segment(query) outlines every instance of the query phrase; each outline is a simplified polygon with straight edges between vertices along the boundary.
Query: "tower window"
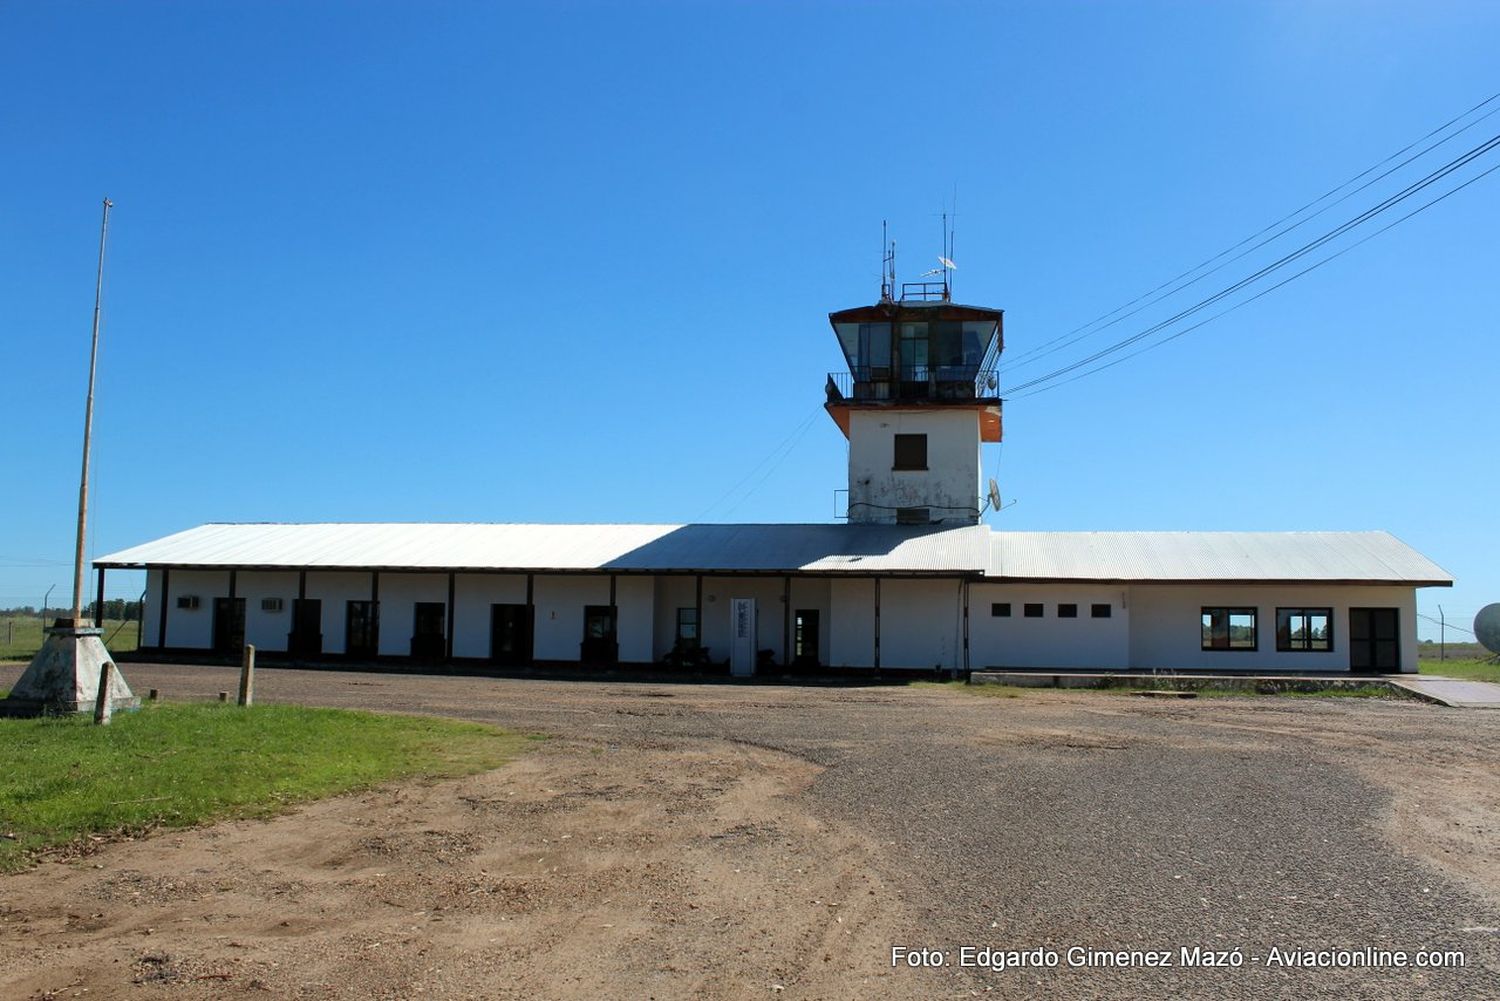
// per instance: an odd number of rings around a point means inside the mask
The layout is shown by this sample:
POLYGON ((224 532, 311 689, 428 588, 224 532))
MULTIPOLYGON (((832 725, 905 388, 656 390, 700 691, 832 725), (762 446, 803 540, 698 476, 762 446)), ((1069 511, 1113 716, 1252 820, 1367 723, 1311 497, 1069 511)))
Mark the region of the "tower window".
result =
POLYGON ((927 436, 923 434, 903 434, 899 433, 894 435, 894 453, 893 470, 927 470, 927 436))
POLYGON ((1110 618, 1112 614, 1112 605, 1108 603, 1096 603, 1091 605, 1091 614, 1093 618, 1110 618))
POLYGON ((1078 613, 1078 607, 1076 603, 1059 603, 1057 610, 1057 614, 1059 618, 1076 618, 1078 613))
POLYGON ((991 613, 993 617, 1011 617, 1011 603, 992 603, 992 611, 991 613))
POLYGON ((1043 603, 1024 603, 1023 610, 1024 617, 1033 618, 1038 618, 1043 617, 1043 603))
POLYGON ((896 511, 896 525, 926 525, 931 523, 930 509, 926 507, 899 507, 896 511))

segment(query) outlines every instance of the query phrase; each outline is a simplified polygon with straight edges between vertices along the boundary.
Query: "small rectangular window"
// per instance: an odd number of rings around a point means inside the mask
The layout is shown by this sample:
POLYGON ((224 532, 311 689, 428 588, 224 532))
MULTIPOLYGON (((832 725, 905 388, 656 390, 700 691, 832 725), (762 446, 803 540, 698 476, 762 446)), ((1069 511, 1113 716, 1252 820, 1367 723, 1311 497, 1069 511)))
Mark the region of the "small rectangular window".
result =
POLYGON ((1032 618, 1038 618, 1043 617, 1043 603, 1025 603, 1023 609, 1023 613, 1025 617, 1032 618))
POLYGON ((893 470, 927 470, 927 434, 903 434, 899 433, 894 435, 893 470))
POLYGON ((1332 613, 1331 608, 1277 608, 1276 613, 1276 649, 1283 652, 1300 651, 1327 652, 1333 650, 1331 629, 1332 613))
POLYGON ((1091 617, 1096 618, 1110 618, 1112 615, 1112 605, 1108 603, 1095 603, 1091 605, 1091 617))
POLYGON ((200 598, 196 595, 181 595, 177 597, 177 608, 184 610, 197 610, 200 606, 200 598))
POLYGON ((284 607, 284 602, 282 598, 276 597, 262 598, 261 605, 261 611, 271 613, 279 613, 283 611, 284 607))
POLYGON ((931 523, 930 509, 925 507, 899 507, 896 512, 896 525, 926 525, 931 523))
POLYGON ((1244 650, 1253 651, 1257 649, 1257 610, 1253 608, 1206 608, 1201 608, 1201 649, 1206 650, 1244 650))
POLYGON ((698 640, 698 614, 696 606, 692 607, 678 607, 677 614, 676 641, 682 647, 696 647, 698 640))
POLYGON ((1059 603, 1056 615, 1060 618, 1076 618, 1078 613, 1078 607, 1076 603, 1059 603))
POLYGON ((1011 617, 1011 603, 992 603, 991 610, 992 617, 1011 617))

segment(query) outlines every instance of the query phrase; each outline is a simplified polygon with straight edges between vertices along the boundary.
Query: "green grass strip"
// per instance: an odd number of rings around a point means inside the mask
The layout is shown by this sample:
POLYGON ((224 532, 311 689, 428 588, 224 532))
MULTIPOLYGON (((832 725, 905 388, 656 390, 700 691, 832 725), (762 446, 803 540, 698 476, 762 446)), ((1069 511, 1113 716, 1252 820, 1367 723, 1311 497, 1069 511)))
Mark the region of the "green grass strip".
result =
POLYGON ((1500 661, 1476 659, 1419 660, 1419 673, 1439 675, 1469 680, 1500 683, 1500 661))
POLYGON ((433 718, 290 706, 240 707, 184 703, 117 714, 110 725, 97 728, 87 716, 0 721, 0 872, 25 868, 41 851, 70 844, 84 837, 136 834, 163 827, 186 827, 224 818, 267 817, 303 802, 400 779, 425 779, 465 775, 498 767, 521 753, 532 738, 485 725, 433 718))

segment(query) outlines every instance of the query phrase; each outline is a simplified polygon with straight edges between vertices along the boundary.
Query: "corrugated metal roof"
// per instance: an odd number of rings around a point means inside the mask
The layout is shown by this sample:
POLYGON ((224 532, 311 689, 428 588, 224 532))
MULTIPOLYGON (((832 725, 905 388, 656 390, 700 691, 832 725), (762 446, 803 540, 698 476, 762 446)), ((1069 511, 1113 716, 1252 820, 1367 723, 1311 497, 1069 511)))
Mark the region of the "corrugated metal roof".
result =
POLYGON ((164 566, 482 570, 551 570, 807 572, 872 573, 983 572, 988 560, 988 530, 981 525, 956 528, 825 524, 357 524, 209 524, 99 558, 94 564, 106 567, 164 566))
POLYGON ((1451 576, 1421 554, 1385 531, 1349 532, 998 532, 992 534, 988 576, 1033 580, 1184 581, 1346 581, 1367 583, 1452 584, 1451 576))
POLYGON ((1386 532, 993 532, 984 525, 955 528, 833 524, 508 524, 334 523, 326 524, 209 524, 102 557, 94 565, 111 568, 160 566, 349 569, 669 572, 767 572, 960 574, 1038 581, 1345 581, 1367 583, 1452 584, 1449 574, 1386 532))

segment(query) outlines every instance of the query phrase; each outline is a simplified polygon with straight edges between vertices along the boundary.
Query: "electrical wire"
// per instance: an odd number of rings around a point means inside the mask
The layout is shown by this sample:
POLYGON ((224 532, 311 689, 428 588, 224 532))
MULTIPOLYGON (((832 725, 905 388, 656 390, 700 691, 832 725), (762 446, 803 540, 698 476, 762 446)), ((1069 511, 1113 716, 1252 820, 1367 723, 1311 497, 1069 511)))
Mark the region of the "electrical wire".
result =
POLYGON ((1317 269, 1453 195, 1486 176, 1500 169, 1499 163, 1479 174, 1349 245, 1250 297, 1203 320, 1114 360, 1066 379, 1042 386, 1009 398, 1022 399, 1040 394, 1102 371, 1170 342, 1242 307, 1317 269))
POLYGON ((812 410, 793 430, 786 438, 751 468, 747 474, 731 486, 713 502, 704 509, 697 520, 701 521, 738 491, 754 477, 767 462, 775 461, 767 472, 755 485, 726 511, 724 516, 727 518, 749 494, 754 492, 765 479, 796 446, 805 435, 824 408, 820 405, 812 410))
MULTIPOLYGON (((1305 256, 1356 227, 1385 212, 1481 156, 1500 146, 1499 133, 1397 193, 1283 257, 1176 314, 1076 361, 1012 388, 1010 398, 1018 398, 1028 390, 1044 385, 1134 344, 1216 303, 1305 256)), ((1429 207, 1489 173, 1485 171, 1424 206, 1429 207)), ((1292 277, 1298 277, 1314 268, 1309 268, 1292 277)), ((1414 211, 1397 222, 1410 218, 1414 211)), ((1180 333, 1162 341, 1175 339, 1180 333)))
POLYGON ((1476 635, 1473 631, 1452 623, 1445 623, 1443 619, 1422 613, 1418 613, 1418 617, 1425 619, 1432 623, 1437 624, 1448 629, 1454 629, 1472 636, 1476 635))
POLYGON ((1409 151, 1414 147, 1500 98, 1497 92, 1353 177, 1219 253, 1132 300, 1070 331, 1013 356, 1000 370, 1009 371, 1022 367, 1095 334, 1186 288, 1307 222, 1449 141, 1500 111, 1496 108, 1333 202, 1205 273, 1161 295, 1156 294, 1221 259, 1273 229, 1292 219, 1409 151), (1137 309, 1118 317, 1114 316, 1152 296, 1157 296, 1137 309), (1098 329, 1082 333, 1104 320, 1111 320, 1098 329))

